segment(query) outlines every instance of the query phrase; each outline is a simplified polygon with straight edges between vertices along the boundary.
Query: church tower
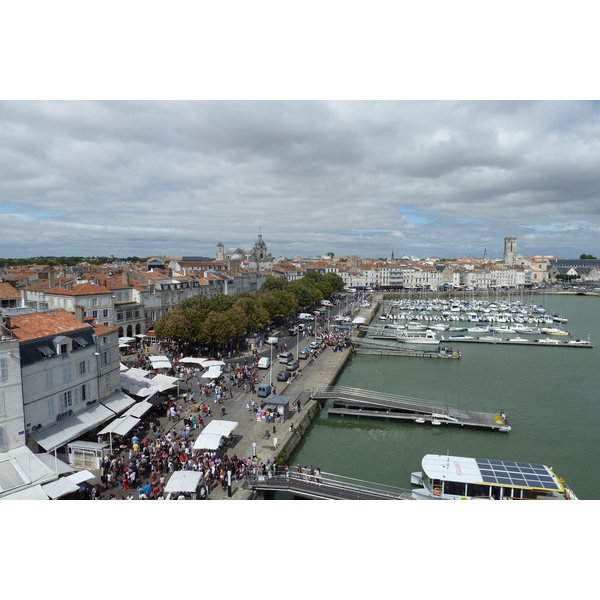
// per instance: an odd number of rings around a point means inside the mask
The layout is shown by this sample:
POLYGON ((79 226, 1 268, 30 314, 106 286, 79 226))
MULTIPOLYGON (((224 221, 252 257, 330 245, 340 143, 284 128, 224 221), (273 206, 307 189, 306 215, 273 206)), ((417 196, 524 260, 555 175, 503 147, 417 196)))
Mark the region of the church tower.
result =
POLYGON ((515 262, 516 254, 516 249, 517 237, 505 237, 504 240, 504 258, 503 262, 507 265, 514 266, 515 262))
POLYGON ((220 241, 216 246, 216 251, 215 260, 220 262, 225 260, 224 246, 220 241))

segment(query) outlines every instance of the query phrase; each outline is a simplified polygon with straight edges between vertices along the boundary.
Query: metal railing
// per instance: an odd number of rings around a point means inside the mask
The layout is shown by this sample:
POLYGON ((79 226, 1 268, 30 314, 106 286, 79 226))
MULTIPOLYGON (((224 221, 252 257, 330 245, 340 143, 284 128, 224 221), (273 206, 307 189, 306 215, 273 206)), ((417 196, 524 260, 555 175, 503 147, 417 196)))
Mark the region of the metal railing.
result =
POLYGON ((255 488, 287 490, 310 496, 346 499, 358 499, 372 497, 378 497, 382 499, 406 499, 410 494, 410 490, 384 484, 362 480, 325 472, 310 472, 304 469, 299 473, 293 466, 287 474, 283 468, 279 467, 275 470, 265 475, 248 475, 248 481, 250 486, 255 488))
POLYGON ((366 397, 375 401, 380 400, 392 404, 406 402, 430 408, 442 413, 449 413, 452 408, 446 403, 439 402, 411 397, 350 387, 333 385, 320 388, 315 388, 312 395, 317 397, 321 394, 325 394, 330 397, 335 397, 336 393, 340 395, 339 399, 342 400, 348 396, 352 396, 358 401, 358 397, 366 397))

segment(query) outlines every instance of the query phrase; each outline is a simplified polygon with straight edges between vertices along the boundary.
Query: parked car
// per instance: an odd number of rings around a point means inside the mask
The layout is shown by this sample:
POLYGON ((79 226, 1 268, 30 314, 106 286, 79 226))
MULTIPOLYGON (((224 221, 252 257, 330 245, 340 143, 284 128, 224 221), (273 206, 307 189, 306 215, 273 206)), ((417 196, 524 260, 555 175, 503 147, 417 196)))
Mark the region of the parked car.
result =
POLYGON ((290 361, 286 366, 286 370, 292 372, 296 370, 300 367, 299 362, 295 361, 290 361))
POLYGON ((284 364, 286 364, 293 360, 293 354, 288 351, 284 351, 286 352, 281 352, 278 356, 278 362, 284 364))
POLYGON ((294 325, 295 326, 291 326, 288 330, 288 334, 291 335, 296 335, 296 334, 298 331, 298 327, 294 325))
POLYGON ((314 349, 319 347, 321 343, 320 341, 312 341, 310 344, 310 348, 312 348, 314 349))
POLYGON ((288 380, 291 376, 291 372, 289 371, 282 371, 277 374, 277 381, 282 381, 284 382, 288 380))
POLYGON ((269 357, 261 357, 259 360, 258 364, 258 368, 261 369, 268 369, 270 366, 270 361, 269 357))
POLYGON ((308 349, 304 348, 298 351, 298 359, 308 359, 310 355, 310 353, 308 349))

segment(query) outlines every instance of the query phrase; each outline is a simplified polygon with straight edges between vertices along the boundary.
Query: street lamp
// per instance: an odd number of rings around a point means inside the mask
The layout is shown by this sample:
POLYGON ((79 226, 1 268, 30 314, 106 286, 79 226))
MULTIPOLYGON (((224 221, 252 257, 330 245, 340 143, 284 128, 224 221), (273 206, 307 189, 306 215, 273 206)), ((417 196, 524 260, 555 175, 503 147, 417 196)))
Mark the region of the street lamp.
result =
POLYGON ((270 347, 270 365, 269 378, 270 384, 269 384, 272 388, 272 375, 273 355, 273 345, 271 342, 270 347))

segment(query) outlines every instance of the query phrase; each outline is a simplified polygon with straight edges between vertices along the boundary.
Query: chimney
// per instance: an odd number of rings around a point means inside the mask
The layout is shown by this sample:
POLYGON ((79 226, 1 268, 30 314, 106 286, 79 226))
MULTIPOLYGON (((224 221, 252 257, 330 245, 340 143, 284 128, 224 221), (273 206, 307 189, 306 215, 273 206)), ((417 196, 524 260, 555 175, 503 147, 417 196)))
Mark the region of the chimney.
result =
POLYGON ((85 323, 84 318, 84 307, 80 305, 76 305, 75 308, 75 317, 77 322, 81 323, 85 323))
POLYGON ((127 286, 129 284, 128 277, 128 272, 124 271, 122 273, 122 281, 123 285, 127 286))

